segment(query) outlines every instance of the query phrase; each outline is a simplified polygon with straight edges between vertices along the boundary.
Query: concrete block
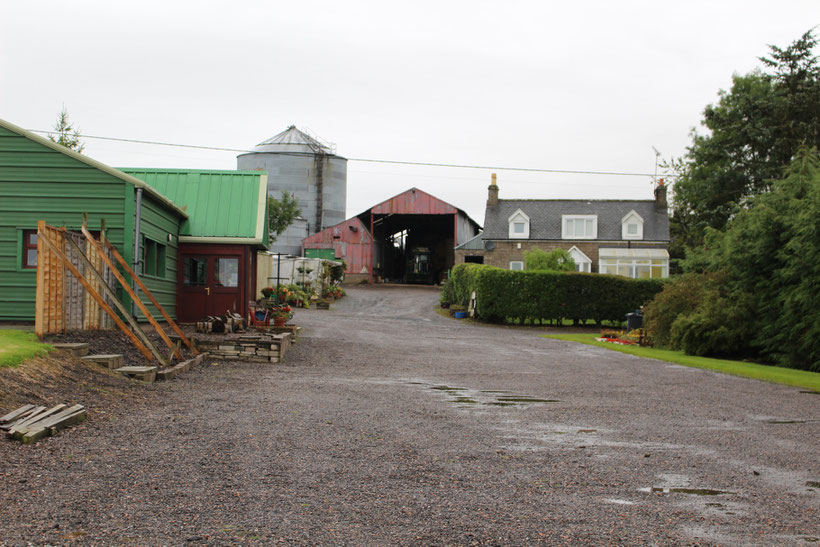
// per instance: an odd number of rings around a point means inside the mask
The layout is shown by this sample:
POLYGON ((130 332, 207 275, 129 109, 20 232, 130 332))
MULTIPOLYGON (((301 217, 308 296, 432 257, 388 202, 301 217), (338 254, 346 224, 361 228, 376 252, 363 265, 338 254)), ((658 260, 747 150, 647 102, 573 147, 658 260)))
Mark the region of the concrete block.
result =
POLYGON ((89 343, 54 343, 50 345, 52 345, 55 349, 71 353, 76 356, 80 357, 85 356, 89 354, 89 343))
POLYGON ((119 354, 102 354, 100 355, 88 355, 80 358, 84 360, 88 360, 112 370, 123 366, 123 356, 119 354))
POLYGON ((146 382, 150 383, 156 380, 157 367, 153 366, 128 366, 116 369, 115 371, 126 376, 146 382))

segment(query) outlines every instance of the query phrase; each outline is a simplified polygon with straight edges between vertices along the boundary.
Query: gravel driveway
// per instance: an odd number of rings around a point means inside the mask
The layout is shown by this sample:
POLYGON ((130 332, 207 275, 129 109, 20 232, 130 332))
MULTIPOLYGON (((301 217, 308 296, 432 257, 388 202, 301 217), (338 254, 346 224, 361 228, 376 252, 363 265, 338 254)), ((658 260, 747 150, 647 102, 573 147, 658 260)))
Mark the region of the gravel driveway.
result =
POLYGON ((354 288, 330 310, 298 310, 294 321, 306 329, 282 365, 213 361, 170 382, 149 387, 145 402, 113 420, 95 420, 31 447, 0 441, 0 544, 336 544, 701 544, 820 545, 820 396, 797 389, 718 374, 540 337, 541 330, 472 325, 435 314, 438 291, 424 288, 354 288))

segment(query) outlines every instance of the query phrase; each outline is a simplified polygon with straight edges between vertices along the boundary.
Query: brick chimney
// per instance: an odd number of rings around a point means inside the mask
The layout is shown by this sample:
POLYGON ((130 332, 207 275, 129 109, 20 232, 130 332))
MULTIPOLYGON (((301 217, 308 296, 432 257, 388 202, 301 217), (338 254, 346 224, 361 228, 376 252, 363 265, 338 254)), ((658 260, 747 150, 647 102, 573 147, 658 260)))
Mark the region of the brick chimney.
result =
POLYGON ((658 186, 654 190, 655 202, 655 206, 657 210, 665 210, 668 208, 667 197, 667 188, 664 183, 662 177, 659 181, 658 186))
POLYGON ((491 177, 491 183, 488 188, 488 192, 487 207, 493 207, 498 205, 498 195, 499 189, 496 183, 496 175, 494 172, 491 177))

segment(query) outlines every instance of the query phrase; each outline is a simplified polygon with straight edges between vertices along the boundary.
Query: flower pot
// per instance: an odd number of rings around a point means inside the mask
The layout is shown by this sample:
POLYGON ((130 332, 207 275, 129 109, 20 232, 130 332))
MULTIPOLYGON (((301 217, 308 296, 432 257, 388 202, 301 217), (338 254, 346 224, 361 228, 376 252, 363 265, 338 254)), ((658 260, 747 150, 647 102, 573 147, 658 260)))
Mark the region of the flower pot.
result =
POLYGON ((286 316, 275 316, 273 319, 273 323, 275 327, 283 327, 286 323, 288 319, 286 316))

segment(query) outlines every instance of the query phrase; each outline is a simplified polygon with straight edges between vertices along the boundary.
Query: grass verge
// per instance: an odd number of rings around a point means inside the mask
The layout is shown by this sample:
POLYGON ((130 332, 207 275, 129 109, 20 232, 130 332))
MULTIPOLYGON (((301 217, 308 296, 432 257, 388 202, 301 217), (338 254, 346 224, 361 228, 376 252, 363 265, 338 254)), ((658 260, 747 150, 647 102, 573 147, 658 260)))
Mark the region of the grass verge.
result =
POLYGON ((820 373, 774 366, 763 365, 745 362, 687 355, 680 351, 676 351, 634 346, 626 346, 596 341, 598 334, 545 334, 544 337, 586 344, 637 356, 670 362, 685 366, 716 371, 737 376, 755 379, 792 386, 804 388, 814 391, 820 392, 820 373))
POLYGON ((50 345, 41 343, 35 334, 28 332, 10 329, 0 329, 0 367, 13 367, 17 366, 27 359, 34 357, 44 356, 53 349, 50 345))

